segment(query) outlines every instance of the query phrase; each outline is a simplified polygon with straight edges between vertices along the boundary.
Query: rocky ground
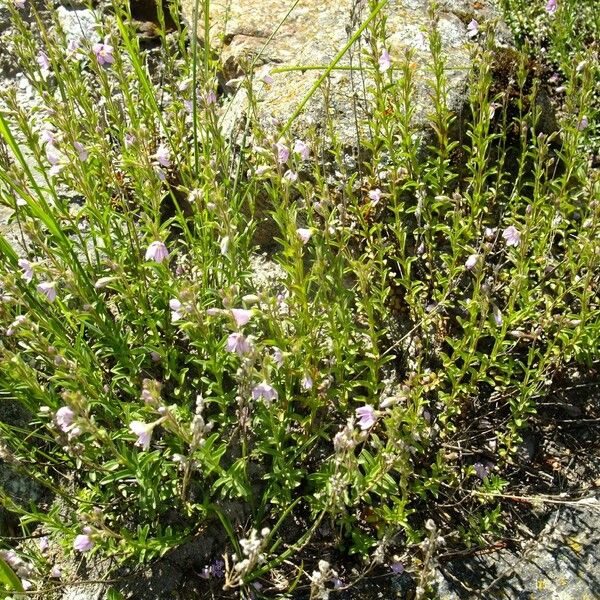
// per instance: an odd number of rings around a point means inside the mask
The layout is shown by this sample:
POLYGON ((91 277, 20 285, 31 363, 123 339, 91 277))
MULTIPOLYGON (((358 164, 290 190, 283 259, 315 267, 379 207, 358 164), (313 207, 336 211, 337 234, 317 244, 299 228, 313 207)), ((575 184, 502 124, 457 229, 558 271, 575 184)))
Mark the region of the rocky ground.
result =
MULTIPOLYGON (((441 551, 435 566, 435 581, 440 599, 486 598, 585 599, 600 598, 600 449, 598 434, 600 423, 600 391, 597 374, 592 374, 558 388, 533 420, 511 474, 514 489, 524 490, 521 496, 506 499, 514 520, 507 529, 506 536, 491 550, 456 553, 441 551), (530 498, 546 496, 545 504, 530 498)), ((312 32, 304 30, 302 18, 291 21, 275 40, 267 55, 257 61, 255 76, 260 81, 281 63, 326 64, 348 37, 348 26, 362 2, 319 3, 320 23, 311 23, 312 32), (322 44, 309 43, 319 31, 322 44)), ((129 599, 150 600, 190 597, 206 598, 219 596, 219 582, 202 579, 196 565, 212 552, 206 537, 185 546, 139 573, 126 573, 118 585, 129 599)), ((217 49, 222 52, 226 79, 235 78, 244 59, 257 57, 268 32, 289 2, 274 0, 269 10, 252 12, 252 19, 245 19, 253 0, 242 0, 234 5, 234 11, 227 23, 219 21, 220 4, 215 3, 215 18, 222 28, 224 44, 217 49)), ((451 75, 456 104, 464 96, 465 72, 458 68, 468 60, 466 23, 475 16, 482 19, 499 17, 491 4, 446 0, 442 31, 444 47, 457 68, 451 75)), ((274 82, 265 87, 261 101, 262 119, 281 121, 295 109, 301 90, 309 90, 318 76, 311 72, 273 74, 274 82)), ((332 594, 340 599, 411 598, 416 582, 411 575, 380 572, 368 577, 351 590, 332 594)), ((23 103, 35 103, 33 92, 11 58, 7 35, 10 31, 7 12, 0 7, 0 88, 16 85, 23 103)), ((423 44, 421 28, 427 22, 426 1, 409 0, 391 25, 397 29, 393 44, 400 46, 423 44)), ((357 134, 350 117, 353 80, 344 72, 336 78, 338 95, 332 100, 344 143, 354 143, 357 134)), ((93 34, 94 12, 72 6, 58 6, 65 27, 93 34)), ((37 491, 28 481, 17 478, 7 465, 0 465, 0 482, 16 495, 35 499, 37 491)), ((91 583, 66 587, 61 600, 101 600, 107 591, 104 585, 91 583)), ((10 211, 0 206, 0 232, 19 245, 20 235, 17 224, 9 222, 10 211)), ((321 104, 315 100, 306 114, 304 126, 312 126, 324 117, 321 104)), ((234 116, 243 111, 244 98, 233 92, 234 116)), ((102 568, 87 566, 89 577, 102 577, 102 568)), ((190 2, 184 2, 184 12, 190 16, 190 2)), ((257 262, 268 264, 264 257, 257 262)))

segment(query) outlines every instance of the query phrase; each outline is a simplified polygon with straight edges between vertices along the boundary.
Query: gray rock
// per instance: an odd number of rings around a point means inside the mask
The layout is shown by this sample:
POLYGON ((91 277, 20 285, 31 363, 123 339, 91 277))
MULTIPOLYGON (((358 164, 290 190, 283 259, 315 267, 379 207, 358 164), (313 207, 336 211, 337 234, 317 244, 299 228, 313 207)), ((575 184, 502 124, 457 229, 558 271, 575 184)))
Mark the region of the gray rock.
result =
POLYGON ((439 600, 461 600, 471 598, 487 598, 551 600, 591 600, 600 597, 600 494, 585 500, 563 505, 551 515, 544 530, 534 540, 525 543, 519 551, 505 549, 493 553, 447 562, 438 573, 437 588, 439 600))
MULTIPOLYGON (((258 3, 253 0, 240 0, 234 3, 216 0, 210 4, 211 31, 209 40, 221 56, 226 77, 239 77, 247 65, 255 62, 253 80, 258 102, 258 120, 267 131, 273 132, 291 116, 322 73, 322 69, 273 73, 274 68, 309 65, 320 66, 328 65, 368 16, 367 2, 351 0, 324 3, 317 0, 301 1, 279 27, 291 5, 290 0, 271 0, 258 3), (266 85, 263 80, 268 73, 274 80, 266 85), (271 35, 273 39, 263 48, 271 35)), ((372 72, 364 62, 363 52, 368 46, 368 37, 364 33, 359 42, 338 62, 346 70, 334 70, 330 76, 325 104, 322 91, 315 93, 296 122, 296 132, 303 133, 314 124, 324 128, 328 113, 333 119, 336 133, 343 145, 355 146, 364 129, 357 131, 356 123, 368 117, 369 88, 372 84, 372 72)), ((431 23, 428 0, 391 0, 384 10, 387 36, 386 47, 391 55, 394 67, 392 78, 397 82, 406 50, 411 49, 417 93, 415 122, 424 123, 432 105, 429 98, 432 58, 426 31, 431 23)), ((486 0, 480 9, 470 2, 446 0, 442 5, 437 26, 442 40, 442 52, 447 68, 450 107, 458 109, 464 101, 471 61, 470 44, 466 24, 472 17, 481 20, 500 20, 500 14, 493 2, 486 0)), ((235 94, 223 123, 224 129, 229 132, 241 113, 247 109, 246 91, 240 89, 235 94)), ((191 23, 195 4, 193 0, 182 0, 183 14, 191 23)), ((198 23, 199 35, 203 36, 201 19, 198 23)))
POLYGON ((98 16, 96 12, 88 9, 76 10, 70 10, 60 5, 56 10, 57 17, 67 37, 68 41, 89 40, 89 42, 94 43, 100 40, 96 25, 98 20, 98 16))

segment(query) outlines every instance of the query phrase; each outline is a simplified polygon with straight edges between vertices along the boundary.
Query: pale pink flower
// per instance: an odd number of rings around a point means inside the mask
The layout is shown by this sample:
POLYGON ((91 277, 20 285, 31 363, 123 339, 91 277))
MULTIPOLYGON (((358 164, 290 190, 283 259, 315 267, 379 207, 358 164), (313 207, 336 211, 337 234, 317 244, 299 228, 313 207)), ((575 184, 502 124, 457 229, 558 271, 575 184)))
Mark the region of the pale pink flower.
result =
POLYGON ((357 408, 355 412, 360 427, 363 431, 368 429, 374 425, 376 421, 376 416, 374 407, 370 405, 364 405, 364 406, 357 408))
POLYGON ((373 205, 375 205, 381 200, 382 194, 381 190, 378 188, 369 191, 368 195, 373 205))
POLYGON ((37 56, 37 62, 40 67, 43 71, 49 71, 51 65, 50 60, 48 56, 44 51, 40 51, 37 56))
POLYGON ((60 568, 58 566, 54 565, 50 571, 49 576, 52 578, 59 578, 62 576, 62 572, 60 568))
POLYGON ((55 132, 48 128, 49 127, 45 127, 40 131, 39 138, 41 143, 44 144, 54 145, 56 143, 56 139, 55 132))
POLYGON ((298 176, 296 172, 291 170, 292 169, 288 169, 284 174, 283 177, 287 182, 291 182, 292 183, 298 180, 298 176))
POLYGON ((265 381, 264 381, 254 387, 252 391, 252 398, 255 400, 261 399, 268 405, 274 400, 278 400, 278 394, 277 390, 265 381))
POLYGON ((276 347, 273 347, 273 359, 276 365, 281 368, 283 365, 284 361, 284 357, 283 353, 280 348, 276 347))
POLYGON ((109 65, 114 62, 114 48, 110 45, 106 43, 96 43, 92 46, 92 50, 100 66, 109 65))
POLYGON ((92 549, 95 544, 90 535, 86 533, 87 534, 81 534, 77 535, 74 541, 73 546, 74 550, 81 552, 86 552, 92 549))
POLYGON ((68 432, 72 424, 75 417, 75 413, 69 406, 64 406, 59 408, 55 414, 55 420, 60 429, 64 432, 68 432))
POLYGON ((153 429, 156 424, 152 423, 149 424, 141 421, 132 421, 129 426, 131 432, 138 436, 137 440, 135 442, 135 446, 140 446, 144 450, 148 450, 150 445, 153 429))
POLYGON ((25 315, 18 315, 15 319, 9 326, 6 330, 5 334, 6 336, 10 336, 14 335, 16 329, 26 322, 27 319, 25 315))
POLYGON ((237 327, 242 327, 247 324, 253 315, 253 311, 246 309, 241 309, 233 308, 230 312, 235 322, 237 327))
POLYGON ((38 541, 38 545, 39 549, 41 552, 45 552, 49 547, 49 540, 48 536, 42 536, 38 541))
POLYGON ((557 0, 548 0, 545 9, 548 14, 553 15, 557 10, 558 9, 557 0))
POLYGON ((25 0, 13 0, 14 4, 17 9, 24 9, 26 4, 25 0))
POLYGON ((145 260, 152 260, 158 263, 160 263, 168 257, 169 253, 167 248, 165 244, 161 241, 153 241, 149 246, 146 252, 145 256, 145 260))
POLYGON ((23 578, 21 578, 21 582, 23 589, 23 591, 27 591, 31 589, 33 586, 32 582, 30 580, 23 578))
POLYGON ((480 257, 478 254, 471 254, 467 259, 465 263, 465 267, 469 270, 472 270, 478 265, 480 257))
POLYGON ((274 78, 268 73, 264 75, 262 81, 267 85, 271 85, 275 82, 274 78))
POLYGON ((32 281, 33 277, 33 269, 32 265, 28 260, 24 259, 19 259, 18 262, 19 267, 23 270, 22 278, 28 283, 32 281))
POLYGON ((312 229, 308 228, 298 228, 296 232, 298 237, 302 243, 304 245, 308 243, 311 238, 313 234, 313 233, 312 229))
POLYGON ((472 19, 467 26, 467 37, 472 38, 473 38, 478 35, 479 31, 479 26, 478 22, 474 19, 472 19))
POLYGON ((169 306, 172 312, 171 317, 172 322, 176 322, 183 318, 184 312, 182 309, 182 304, 178 299, 174 298, 169 300, 169 306))
POLYGON ((37 286, 37 291, 44 295, 48 300, 49 302, 53 302, 56 298, 57 295, 56 290, 56 282, 43 282, 37 286))
POLYGON ((153 156, 161 166, 167 168, 171 166, 170 156, 170 152, 167 146, 163 144, 160 144, 156 152, 153 156))
POLYGON ((382 74, 391 68, 391 58, 389 52, 384 48, 381 53, 379 60, 379 69, 382 74))
POLYGON ((502 236, 505 241, 507 246, 517 246, 520 244, 521 238, 519 231, 515 227, 511 225, 503 231, 502 236))
POLYGON ((46 145, 46 156, 51 166, 49 172, 53 177, 59 174, 63 167, 62 158, 61 154, 51 145, 46 145))
POLYGON ((238 332, 234 332, 228 336, 226 346, 226 350, 230 352, 234 352, 241 356, 242 356, 251 352, 252 346, 244 335, 238 332))
POLYGON ((290 152, 289 148, 285 144, 281 138, 275 145, 277 153, 277 159, 280 164, 283 164, 287 162, 289 158, 290 152))
POLYGON ((303 161, 309 160, 310 153, 310 149, 308 145, 304 141, 300 140, 296 140, 294 147, 294 152, 300 155, 303 161))
POLYGON ((589 121, 588 117, 584 115, 580 120, 577 127, 579 131, 582 131, 589 126, 589 121))
POLYGON ((76 141, 73 145, 78 155, 79 160, 83 162, 87 160, 89 154, 85 147, 81 143, 76 141))

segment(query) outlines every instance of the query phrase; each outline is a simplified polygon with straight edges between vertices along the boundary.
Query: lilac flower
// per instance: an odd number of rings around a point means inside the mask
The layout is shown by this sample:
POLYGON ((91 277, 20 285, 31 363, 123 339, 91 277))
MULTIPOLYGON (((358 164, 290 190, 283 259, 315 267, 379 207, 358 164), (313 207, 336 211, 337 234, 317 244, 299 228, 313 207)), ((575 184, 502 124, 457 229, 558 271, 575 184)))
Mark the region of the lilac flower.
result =
POLYGON ((100 66, 109 65, 114 62, 114 48, 110 45, 106 43, 96 43, 92 46, 92 50, 100 66))
POLYGON ((25 7, 25 0, 13 0, 14 4, 17 9, 24 9, 25 7))
POLYGON ((137 440, 135 442, 135 446, 140 446, 144 450, 148 450, 150 445, 153 429, 156 424, 152 423, 149 424, 141 421, 132 421, 129 426, 131 432, 138 436, 137 440))
POLYGON ((389 52, 384 48, 381 53, 379 60, 379 69, 382 74, 391 68, 391 58, 389 52))
POLYGON ((10 336, 14 335, 16 329, 23 324, 26 320, 27 319, 25 315, 18 315, 15 319, 9 326, 6 330, 5 334, 6 336, 10 336))
POLYGON ((357 418, 359 422, 358 424, 363 431, 368 429, 374 425, 376 421, 376 415, 373 406, 369 405, 364 405, 364 406, 357 408, 355 412, 357 418))
POLYGON ((43 144, 54 145, 56 141, 55 133, 50 129, 46 125, 40 132, 39 140, 43 144))
POLYGON ((77 535, 74 541, 73 546, 74 549, 80 552, 86 552, 92 549, 95 544, 90 535, 86 533, 87 534, 81 534, 77 535))
POLYGON ((209 90, 206 95, 204 100, 206 105, 208 106, 216 103, 217 99, 216 92, 215 94, 214 90, 209 90))
POLYGON ((312 229, 308 228, 298 228, 296 232, 298 237, 300 240, 304 245, 308 243, 313 234, 313 233, 312 229))
POLYGON ((154 351, 151 351, 150 353, 150 357, 153 363, 154 362, 158 362, 161 360, 161 356, 158 352, 154 351))
POLYGON ((369 191, 368 195, 373 205, 375 205, 381 200, 382 194, 381 190, 378 188, 369 191))
POLYGON ((252 310, 242 309, 237 309, 235 308, 230 311, 233 318, 235 322, 237 327, 240 328, 247 324, 253 315, 252 310))
POLYGON ((49 547, 49 541, 48 536, 42 536, 38 541, 38 546, 41 552, 45 552, 49 547))
POLYGON ((478 35, 479 31, 479 26, 478 22, 474 19, 472 19, 467 26, 467 37, 472 38, 473 38, 478 35))
POLYGON ((85 148, 80 142, 76 141, 73 145, 78 155, 79 160, 83 162, 86 161, 89 155, 88 151, 85 148))
POLYGON ((583 131, 584 129, 588 127, 589 123, 588 117, 584 115, 579 122, 577 127, 579 131, 583 131))
POLYGON ((62 576, 62 572, 61 570, 58 566, 54 565, 50 571, 49 573, 49 577, 58 579, 62 576))
POLYGON ((149 246, 146 252, 145 256, 145 260, 152 260, 158 263, 160 263, 168 257, 169 253, 165 244, 161 241, 153 241, 149 246))
POLYGON ((502 236, 505 241, 507 246, 519 246, 521 239, 519 231, 515 227, 511 225, 503 231, 502 236))
POLYGON ((283 164, 287 162, 289 158, 290 152, 289 148, 284 143, 283 139, 281 139, 275 144, 275 148, 277 151, 277 159, 280 164, 283 164))
POLYGON ((67 57, 72 58, 77 58, 77 54, 80 50, 80 44, 79 39, 73 38, 71 39, 70 39, 67 45, 67 57))
POLYGON ((45 52, 41 51, 38 54, 37 59, 36 59, 38 64, 42 70, 43 71, 49 71, 51 65, 50 60, 48 56, 45 52))
POLYGON ((225 573, 225 568, 224 570, 225 565, 224 561, 220 559, 215 559, 210 568, 211 568, 212 575, 218 578, 219 578, 223 577, 225 573))
POLYGON ((309 373, 305 373, 301 381, 301 387, 305 390, 307 391, 312 389, 313 385, 313 380, 309 373))
POLYGON ((276 389, 270 385, 265 381, 264 381, 254 387, 252 391, 252 398, 255 400, 262 399, 267 406, 274 400, 278 400, 278 393, 276 389))
POLYGON ((276 365, 281 368, 283 365, 284 361, 284 357, 283 353, 280 348, 276 347, 273 347, 273 359, 276 365))
POLYGON ((240 357, 251 352, 252 348, 251 344, 243 334, 236 332, 229 335, 227 339, 226 346, 226 350, 230 352, 236 352, 240 357))
POLYGON ((396 561, 390 564, 390 568, 393 573, 397 575, 399 575, 403 573, 405 569, 403 564, 399 561, 396 561))
POLYGON ((468 270, 472 270, 478 265, 480 257, 478 254, 471 254, 467 259, 465 262, 465 266, 468 270))
POLYGON ((299 139, 295 141, 294 150, 295 153, 299 154, 304 161, 308 160, 310 153, 310 149, 308 145, 303 141, 299 139))
POLYGON ((18 262, 19 267, 23 270, 22 278, 28 283, 32 281, 33 277, 33 269, 32 265, 28 260, 24 259, 19 259, 18 262))
POLYGON ((262 81, 267 85, 272 85, 274 82, 275 81, 273 77, 268 73, 264 75, 262 81))
POLYGON ((46 157, 49 163, 54 167, 58 167, 60 164, 61 156, 54 146, 48 143, 45 149, 46 157))
POLYGON ((124 143, 126 148, 130 148, 135 142, 136 140, 135 136, 131 132, 127 132, 124 137, 124 143))
POLYGON ((167 168, 171 167, 170 154, 168 147, 165 144, 160 144, 156 152, 153 156, 161 166, 167 168))
POLYGON ((43 282, 37 286, 37 291, 42 294, 47 298, 49 302, 53 302, 56 298, 56 282, 43 282))
POLYGON ((176 322, 183 318, 184 312, 182 309, 182 305, 179 300, 174 298, 169 300, 169 306, 172 312, 171 317, 172 322, 176 322))
POLYGON ((557 10, 558 6, 557 4, 557 0, 548 0, 546 5, 545 8, 546 12, 550 15, 554 15, 554 14, 557 10))
POLYGON ((479 479, 484 480, 489 474, 489 468, 479 462, 473 464, 473 467, 477 476, 479 479))
POLYGON ((75 417, 75 413, 69 406, 64 406, 59 408, 55 414, 55 420, 60 429, 64 432, 68 432, 72 424, 75 417))

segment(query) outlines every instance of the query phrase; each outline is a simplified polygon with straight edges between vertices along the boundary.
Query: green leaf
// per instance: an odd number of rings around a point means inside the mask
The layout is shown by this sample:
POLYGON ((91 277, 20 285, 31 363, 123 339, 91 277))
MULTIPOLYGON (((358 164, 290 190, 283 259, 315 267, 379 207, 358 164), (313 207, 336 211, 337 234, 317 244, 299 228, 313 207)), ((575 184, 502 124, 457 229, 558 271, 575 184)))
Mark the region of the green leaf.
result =
POLYGON ((24 590, 21 581, 15 573, 7 563, 0 557, 0 582, 6 587, 6 591, 10 591, 23 592, 24 590))
POLYGON ((112 588, 109 588, 106 594, 105 600, 125 600, 125 598, 122 593, 115 589, 111 587, 112 588))

